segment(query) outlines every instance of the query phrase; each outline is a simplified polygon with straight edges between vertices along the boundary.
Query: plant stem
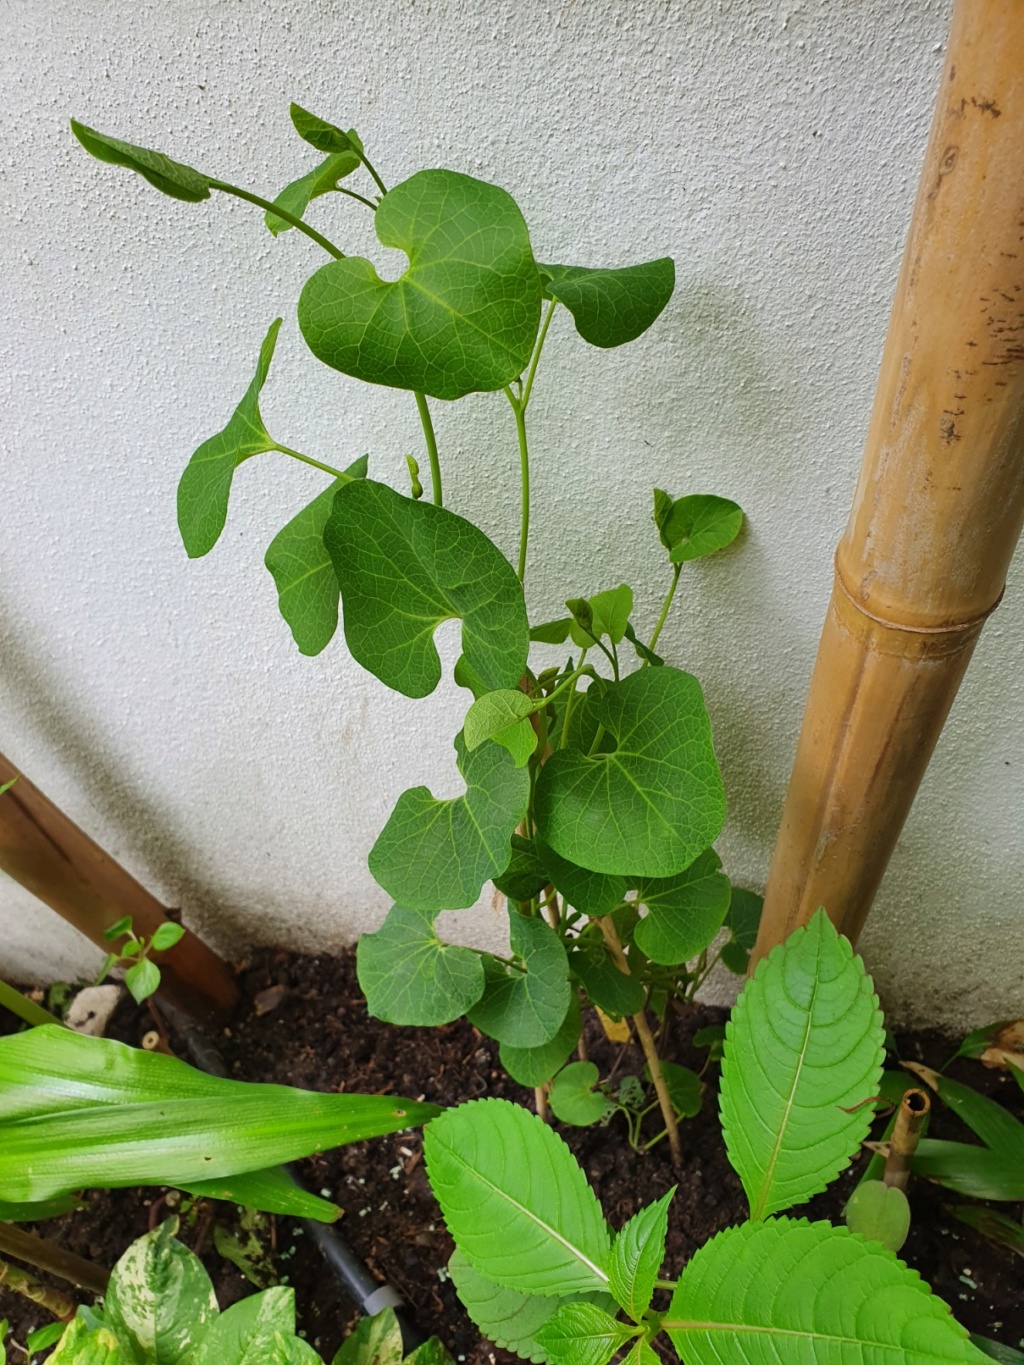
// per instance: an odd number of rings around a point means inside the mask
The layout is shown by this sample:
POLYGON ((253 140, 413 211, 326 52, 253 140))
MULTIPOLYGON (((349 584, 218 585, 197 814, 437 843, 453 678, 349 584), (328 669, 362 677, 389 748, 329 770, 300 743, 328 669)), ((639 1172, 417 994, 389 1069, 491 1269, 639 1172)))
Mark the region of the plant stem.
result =
POLYGON ((0 1223, 0 1253, 14 1257, 46 1272, 57 1276, 94 1293, 102 1295, 106 1290, 110 1272, 93 1263, 70 1253, 55 1242, 37 1236, 8 1223, 0 1223))
MULTIPOLYGON (((559 739, 559 749, 564 748, 567 742, 568 732, 568 724, 577 694, 574 686, 566 703, 559 739)), ((581 653, 578 668, 581 672, 589 649, 584 648, 581 653)))
POLYGON ((305 455, 293 449, 277 444, 274 448, 278 451, 315 468, 335 478, 339 478, 347 481, 351 481, 351 476, 311 457, 305 455))
POLYGON ((25 996, 6 982, 0 981, 0 1006, 4 1007, 31 1026, 37 1026, 53 1024, 61 1025, 61 1021, 54 1015, 25 996))
POLYGON ((210 187, 248 202, 283 219, 319 245, 336 259, 344 259, 344 253, 326 238, 298 217, 286 210, 248 191, 225 182, 209 180, 210 187))
POLYGON ((436 437, 426 398, 423 393, 416 392, 415 397, 427 447, 431 473, 433 503, 438 506, 443 506, 441 475, 436 437))
POLYGON ((530 486, 529 457, 525 419, 525 402, 517 399, 510 387, 506 385, 504 391, 512 407, 515 417, 520 458, 521 476, 521 517, 518 568, 517 572, 520 583, 524 581, 526 569, 530 514, 530 486))
POLYGON ((78 1308, 78 1304, 60 1291, 41 1283, 35 1276, 20 1268, 0 1260, 0 1288, 5 1287, 40 1306, 60 1321, 68 1321, 74 1317, 78 1308))
POLYGON ((521 404, 524 410, 528 405, 541 354, 554 312, 557 306, 557 300, 551 300, 547 313, 542 324, 530 366, 525 386, 521 394, 521 404))
POLYGON ((378 206, 369 199, 359 193, 345 187, 339 185, 335 187, 336 191, 346 195, 356 200, 371 209, 375 213, 378 206))
MULTIPOLYGON (((652 1035, 646 1017, 645 1009, 641 1008, 632 1018, 654 1085, 665 1126, 673 1161, 676 1166, 682 1166, 682 1152, 677 1121, 652 1035)), ((624 974, 629 975, 629 966, 620 940, 610 916, 598 917, 598 925, 617 965, 624 974)))
POLYGON ((547 1093, 548 1095, 548 1087, 546 1083, 535 1088, 535 1102, 537 1115, 545 1122, 549 1121, 550 1117, 547 1093))
MULTIPOLYGON (((665 599, 659 618, 652 636, 647 647, 653 652, 663 628, 673 601, 681 573, 682 565, 677 563, 674 567, 672 583, 665 599)), ((646 667, 650 661, 646 657, 640 667, 646 667)))
POLYGON ((677 1281, 664 1279, 657 1279, 655 1282, 655 1289, 672 1290, 674 1291, 677 1286, 677 1281))
POLYGON ((387 188, 379 175, 363 151, 360 150, 356 152, 365 168, 374 180, 383 195, 388 193, 387 188))

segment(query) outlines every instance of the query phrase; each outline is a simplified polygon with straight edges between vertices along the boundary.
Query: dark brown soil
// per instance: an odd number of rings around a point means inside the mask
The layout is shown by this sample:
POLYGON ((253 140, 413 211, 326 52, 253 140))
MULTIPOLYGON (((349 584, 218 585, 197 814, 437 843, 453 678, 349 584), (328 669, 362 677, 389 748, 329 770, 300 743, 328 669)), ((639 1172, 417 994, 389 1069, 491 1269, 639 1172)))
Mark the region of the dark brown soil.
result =
MULTIPOLYGON (((497 1046, 463 1021, 436 1029, 394 1028, 369 1018, 355 978, 353 955, 318 959, 265 950, 240 974, 246 1001, 235 1024, 217 1041, 234 1075, 325 1090, 396 1094, 448 1105, 487 1094, 533 1105, 533 1094, 510 1082, 498 1065, 497 1046)), ((493 1365, 516 1359, 484 1342, 461 1309, 445 1270, 452 1246, 424 1175, 419 1134, 403 1134, 339 1150, 304 1163, 308 1186, 335 1198, 346 1210, 338 1229, 378 1277, 389 1279, 403 1293, 421 1332, 439 1336, 460 1362, 493 1365)), ((675 1278, 693 1252, 717 1231, 744 1218, 745 1205, 740 1184, 727 1161, 717 1118, 717 1068, 709 1069, 702 1113, 684 1124, 685 1168, 674 1171, 665 1142, 641 1157, 628 1147, 621 1115, 606 1129, 558 1128, 580 1160, 614 1227, 676 1183, 664 1275, 675 1278)), ((1021 1260, 949 1218, 943 1208, 956 1197, 918 1181, 912 1186, 913 1228, 901 1255, 947 1301, 968 1329, 1017 1347, 1024 1337, 1021 1260)), ((289 1219, 267 1225, 277 1273, 296 1288, 300 1326, 327 1361, 355 1320, 354 1306, 333 1280, 317 1250, 289 1219)), ((39 1228, 71 1250, 109 1266, 164 1210, 159 1191, 91 1192, 87 1209, 39 1228)), ((231 1205, 206 1203, 183 1225, 181 1237, 203 1254, 223 1307, 253 1289, 212 1247, 215 1222, 229 1229, 238 1221, 231 1205)), ((673 1019, 663 1048, 665 1055, 699 1070, 707 1055, 689 1042, 696 1028, 724 1020, 725 1011, 701 1008, 673 1019)), ((1024 1112, 1022 1092, 976 1062, 960 1061, 949 1074, 995 1096, 1017 1114, 1024 1112)), ((641 1073, 641 1059, 630 1045, 622 1058, 593 1020, 586 1035, 589 1054, 605 1073, 618 1062, 617 1075, 641 1073)), ((865 1160, 864 1156, 826 1193, 798 1212, 837 1221, 865 1160)), ((940 1067, 955 1047, 937 1035, 900 1038, 901 1056, 940 1067)), ((47 1319, 40 1311, 0 1289, 0 1316, 10 1317, 16 1340, 47 1319)), ((134 1043, 154 1025, 151 1013, 127 1003, 116 1016, 110 1034, 134 1043)), ((933 1120, 932 1135, 971 1139, 955 1119, 940 1111, 933 1120)))

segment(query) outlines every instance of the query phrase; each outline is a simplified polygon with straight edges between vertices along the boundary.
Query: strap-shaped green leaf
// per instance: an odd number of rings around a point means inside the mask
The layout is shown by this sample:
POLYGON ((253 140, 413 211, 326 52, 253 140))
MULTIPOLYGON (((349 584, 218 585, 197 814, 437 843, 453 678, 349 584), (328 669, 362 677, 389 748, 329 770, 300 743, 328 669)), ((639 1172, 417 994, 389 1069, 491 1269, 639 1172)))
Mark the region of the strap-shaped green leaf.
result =
POLYGON ((201 1198, 228 1200, 247 1208, 330 1223, 341 1217, 342 1209, 331 1201, 310 1193, 296 1184, 282 1166, 276 1166, 210 1180, 195 1180, 179 1187, 201 1198))
POLYGON ((324 543, 323 534, 338 489, 352 479, 365 478, 368 460, 365 455, 349 466, 343 479, 337 480, 302 509, 277 535, 268 548, 264 561, 277 586, 281 614, 289 626, 300 652, 314 657, 325 648, 335 633, 338 620, 339 588, 332 561, 324 543))
POLYGON ((376 880, 396 901, 413 909, 432 911, 467 908, 475 903, 485 882, 504 871, 511 856, 510 837, 525 815, 529 798, 530 778, 526 768, 517 768, 511 756, 498 745, 486 745, 468 754, 461 733, 455 739, 458 768, 467 785, 464 796, 440 801, 423 786, 404 791, 369 854, 369 869, 376 880))
POLYGON ((462 650, 468 664, 491 690, 515 688, 524 673, 529 641, 522 589, 510 564, 494 544, 472 524, 446 509, 406 497, 373 480, 356 480, 339 491, 323 535, 341 588, 346 641, 354 658, 388 686, 410 697, 424 697, 434 690, 441 677, 441 663, 432 637, 441 621, 462 619, 462 650))
POLYGON ((553 1315, 537 1332, 537 1338, 552 1365, 605 1365, 622 1345, 636 1334, 636 1329, 617 1320, 602 1308, 592 1303, 578 1301, 560 1304, 553 1315))
POLYGON ((299 326, 313 354, 330 367, 368 382, 417 391, 453 400, 473 391, 499 389, 521 374, 530 358, 539 321, 542 289, 525 222, 513 199, 502 188, 447 170, 422 170, 386 194, 375 213, 375 227, 380 244, 405 251, 410 267, 395 282, 382 280, 371 261, 353 256, 328 263, 307 281, 299 301, 299 326))
POLYGON ((662 1324, 686 1365, 825 1365, 971 1365, 979 1359, 967 1333, 921 1279, 886 1250, 851 1234, 848 1229, 784 1218, 763 1223, 750 1223, 721 1232, 694 1255, 684 1270, 662 1324))
POLYGON ((647 907, 648 913, 636 926, 633 939, 649 959, 659 964, 673 966, 688 962, 708 947, 722 926, 729 906, 731 888, 727 878, 721 872, 721 860, 713 849, 707 849, 684 871, 674 877, 665 879, 643 879, 638 883, 637 900, 647 907))
POLYGON ((510 914, 510 941, 512 952, 521 960, 523 969, 507 969, 494 959, 487 960, 485 968, 486 982, 483 996, 468 1013, 471 1022, 490 1037, 516 1048, 538 1047, 553 1040, 565 1023, 571 996, 566 952, 563 942, 543 919, 526 917, 512 910, 510 914))
POLYGON ((210 197, 210 181, 207 176, 160 153, 139 147, 96 131, 72 119, 71 128, 75 136, 87 151, 101 161, 131 169, 143 176, 150 184, 168 196, 188 202, 198 202, 210 197))
POLYGON ((961 1194, 983 1199, 1015 1202, 1024 1200, 1024 1167, 1015 1156, 973 1144, 926 1138, 920 1141, 913 1161, 914 1174, 961 1194))
POLYGON ((671 258, 666 257, 635 266, 613 269, 590 269, 576 266, 544 265, 539 267, 545 279, 545 293, 565 305, 572 315, 578 332, 589 343, 600 348, 612 348, 634 340, 651 326, 669 301, 675 285, 675 266, 671 258))
POLYGON ((4 1138, 0 1148, 0 1199, 32 1202, 84 1187, 114 1188, 149 1183, 187 1188, 194 1181, 220 1179, 421 1123, 437 1112, 434 1106, 380 1096, 328 1095, 277 1085, 253 1084, 205 1075, 175 1058, 131 1048, 110 1040, 83 1036, 58 1026, 45 1026, 0 1040, 0 1110, 4 1115, 4 1138))
POLYGON ((762 961, 741 995, 728 1025, 721 1086, 721 1117, 730 1161, 742 1179, 753 1218, 758 1220, 817 1194, 844 1168, 867 1134, 874 1111, 865 1101, 877 1094, 884 1048, 883 1024, 873 986, 860 959, 820 909, 807 926, 797 930, 762 961))
POLYGON ((504 1043, 499 1047, 499 1059, 504 1070, 520 1085, 535 1088, 549 1081, 564 1063, 576 1046, 581 1034, 581 1010, 577 995, 574 991, 570 996, 569 1006, 562 1024, 550 1042, 531 1047, 518 1047, 504 1043))
MULTIPOLYGON (((310 203, 315 199, 337 190, 339 181, 354 172, 361 163, 357 153, 350 150, 329 155, 312 170, 292 181, 282 189, 273 202, 296 218, 302 219, 310 203)), ((268 210, 263 217, 269 231, 276 236, 292 227, 292 223, 268 210)))
POLYGON ((566 1145, 546 1123, 519 1106, 497 1099, 486 1099, 451 1108, 430 1124, 423 1137, 428 1176, 456 1246, 478 1272, 497 1284, 527 1293, 558 1297, 607 1290, 610 1237, 601 1209, 582 1171, 566 1145))
POLYGON ((695 494, 673 499, 659 488, 654 490, 654 516, 662 543, 669 550, 671 563, 679 564, 707 556, 727 547, 738 536, 743 524, 743 511, 734 501, 714 495, 695 494))
POLYGON ((478 1001, 484 990, 484 969, 479 955, 469 949, 443 943, 434 929, 435 912, 410 909, 402 905, 393 906, 378 931, 360 936, 357 952, 357 976, 371 1015, 397 1025, 436 1026, 456 1019, 478 1001))
POLYGON ((617 1303, 638 1323, 650 1305, 658 1275, 665 1253, 669 1206, 676 1190, 674 1185, 663 1197, 639 1211, 616 1235, 609 1264, 610 1285, 617 1303))
POLYGON ((175 1238, 176 1220, 168 1220, 147 1235, 134 1241, 114 1267, 102 1308, 105 1325, 115 1335, 131 1365, 183 1365, 194 1343, 200 1339, 219 1315, 211 1281, 198 1257, 175 1238))
POLYGON ((725 819, 725 797, 701 690, 695 678, 672 667, 642 670, 604 689, 603 697, 585 700, 577 710, 586 710, 588 721, 600 723, 617 743, 614 751, 590 756, 578 750, 560 749, 544 765, 537 782, 536 813, 540 837, 557 853, 580 866, 600 872, 629 876, 670 877, 684 869, 718 836, 725 819))
POLYGON ((909 1069, 937 1093, 942 1100, 989 1148, 1015 1161, 1024 1171, 1024 1125, 996 1101, 927 1067, 916 1064, 907 1064, 909 1069))
POLYGON ((277 445, 265 429, 259 407, 259 396, 267 378, 282 320, 278 318, 272 324, 262 344, 255 376, 224 429, 206 441, 194 452, 179 482, 177 497, 178 526, 189 558, 200 557, 208 553, 216 543, 225 525, 234 470, 250 456, 276 450, 277 445))

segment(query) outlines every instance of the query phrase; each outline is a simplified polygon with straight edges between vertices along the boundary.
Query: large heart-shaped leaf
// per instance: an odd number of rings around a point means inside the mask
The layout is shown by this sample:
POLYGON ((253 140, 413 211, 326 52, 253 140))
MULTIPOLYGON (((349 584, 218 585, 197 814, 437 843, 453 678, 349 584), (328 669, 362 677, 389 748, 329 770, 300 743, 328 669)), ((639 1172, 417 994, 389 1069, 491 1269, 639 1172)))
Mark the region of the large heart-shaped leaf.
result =
POLYGON ((721 1117, 730 1161, 742 1179, 753 1219, 761 1219, 817 1194, 845 1167, 867 1133, 874 1113, 867 1100, 877 1094, 885 1043, 882 1017, 870 978, 847 940, 839 935, 823 910, 805 927, 797 930, 762 961, 741 995, 728 1024, 721 1087, 721 1117))
POLYGON ((194 452, 179 482, 177 496, 178 526, 189 558, 201 557, 212 549, 224 529, 235 468, 254 455, 276 450, 277 446, 265 428, 259 408, 259 397, 267 377, 282 320, 278 318, 272 324, 262 344, 255 376, 226 426, 194 452))
POLYGON ((622 972, 610 955, 602 939, 588 937, 580 940, 569 956, 570 968, 580 980, 591 1002, 607 1014, 617 1017, 636 1014, 644 1006, 645 994, 643 983, 637 978, 622 972))
POLYGON ((836 1226, 784 1218, 763 1223, 750 1223, 722 1231, 695 1254, 683 1270, 663 1325, 686 1365, 807 1365, 811 1361, 835 1365, 970 1365, 979 1359, 965 1329, 952 1318, 948 1306, 893 1254, 836 1226))
POLYGON ((601 916, 610 912, 622 901, 628 886, 626 877, 598 873, 578 866, 563 858, 541 842, 537 841, 537 853, 547 869, 548 879, 571 906, 588 916, 601 916))
POLYGON ((576 992, 571 992, 569 1006, 562 1024, 551 1041, 536 1046, 522 1047, 501 1043, 499 1050, 499 1059, 504 1070, 520 1085, 535 1088, 549 1081, 564 1063, 577 1044, 581 1034, 581 1010, 576 992))
POLYGON ((363 456, 348 468, 343 479, 337 480, 308 504, 275 536, 266 553, 265 562, 277 585, 280 612, 289 626, 300 652, 308 656, 315 656, 324 649, 334 635, 338 620, 339 588, 333 565, 323 540, 323 531, 331 512, 336 491, 351 479, 365 477, 369 458, 363 456))
POLYGON ((604 689, 602 696, 582 702, 588 723, 600 723, 617 744, 614 752, 591 755, 566 748, 554 753, 541 771, 536 789, 536 813, 539 833, 547 845, 572 862, 595 871, 628 876, 669 877, 683 870, 718 836, 725 818, 725 797, 700 686, 693 677, 671 667, 642 670, 604 689))
POLYGON ((482 997, 469 1012, 471 1023, 501 1043, 517 1048, 534 1048, 553 1041, 565 1023, 571 997, 566 951, 562 941, 545 921, 510 912, 510 940, 512 951, 522 961, 522 968, 506 969, 493 959, 487 962, 485 988, 482 997))
POLYGON ((372 262, 352 256, 326 264, 306 283, 299 301, 299 325, 313 353, 330 367, 364 381, 455 399, 473 391, 500 389, 521 373, 530 359, 539 320, 542 288, 524 220, 512 197, 500 188, 452 171, 425 169, 385 194, 375 214, 376 233, 382 245, 405 251, 410 267, 395 281, 382 280, 372 262))
POLYGON ((575 266, 543 265, 539 267, 545 279, 545 293, 565 305, 572 314, 578 333, 592 345, 603 348, 616 347, 637 338, 650 327, 664 309, 674 289, 675 269, 673 259, 666 257, 639 265, 614 269, 589 269, 575 266))
POLYGON ((500 746, 488 744, 468 754, 460 732, 455 742, 459 770, 466 783, 465 795, 440 801, 423 786, 404 791, 369 854, 369 869, 376 880, 396 901, 413 909, 432 911, 467 908, 475 903, 485 882, 504 871, 511 857, 510 837, 525 815, 529 798, 530 778, 527 769, 517 768, 511 756, 500 746))
POLYGON ((75 136, 87 151, 101 161, 131 169, 143 176, 154 187, 171 197, 188 202, 198 202, 210 197, 211 181, 207 176, 160 153, 139 147, 96 131, 72 119, 71 128, 75 136))
POLYGON ((548 1125, 519 1106, 499 1099, 486 1099, 451 1108, 430 1124, 424 1135, 424 1149, 429 1180, 458 1249, 478 1272, 497 1284, 531 1294, 561 1297, 580 1292, 607 1291, 610 1235, 599 1205, 582 1171, 566 1145, 548 1125))
POLYGON ((472 524, 446 509, 405 497, 375 480, 357 480, 338 491, 323 536, 341 588, 346 641, 354 658, 391 688, 413 698, 432 693, 441 677, 441 663, 432 637, 441 621, 462 618, 462 654, 490 690, 515 689, 525 669, 529 641, 523 594, 515 572, 496 546, 472 524))
POLYGON ((177 1220, 168 1220, 147 1235, 135 1241, 115 1265, 103 1303, 104 1325, 116 1336, 130 1365, 182 1365, 192 1348, 219 1314, 212 1284, 199 1258, 173 1236, 177 1220))
POLYGON ((441 942, 434 928, 434 912, 411 909, 402 905, 393 906, 378 931, 361 935, 357 951, 357 973, 360 986, 366 996, 370 1015, 398 1025, 436 1026, 456 1019, 478 1001, 485 987, 484 969, 479 955, 469 949, 441 942))
POLYGON ((633 939, 649 959, 662 965, 675 966, 688 962, 708 947, 722 926, 729 906, 731 889, 728 880, 721 872, 721 860, 713 849, 707 849, 684 871, 668 879, 644 878, 637 885, 637 900, 646 906, 648 913, 636 926, 633 939))

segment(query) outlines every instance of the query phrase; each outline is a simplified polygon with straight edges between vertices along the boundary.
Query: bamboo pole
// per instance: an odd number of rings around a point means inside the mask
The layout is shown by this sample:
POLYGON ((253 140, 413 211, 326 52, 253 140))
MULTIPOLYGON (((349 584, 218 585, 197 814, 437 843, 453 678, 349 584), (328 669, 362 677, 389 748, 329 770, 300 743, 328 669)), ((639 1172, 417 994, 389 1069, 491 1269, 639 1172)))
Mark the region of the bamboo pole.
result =
POLYGON ((836 553, 834 588, 817 657, 766 894, 763 918, 752 964, 823 904, 835 924, 854 941, 860 931, 982 628, 999 601, 1024 518, 1024 6, 1023 0, 957 0, 934 120, 889 326, 861 472, 847 528, 836 553))
MULTIPOLYGON (((0 799, 0 869, 29 890, 100 947, 109 948, 103 937, 104 930, 125 915, 131 915, 135 933, 149 937, 167 918, 166 911, 153 896, 21 774, 0 753, 0 786, 17 775, 17 780, 0 799)), ((206 1017, 230 1012, 238 998, 237 985, 224 962, 188 930, 173 949, 152 955, 162 971, 161 993, 179 1007, 206 1017)))

